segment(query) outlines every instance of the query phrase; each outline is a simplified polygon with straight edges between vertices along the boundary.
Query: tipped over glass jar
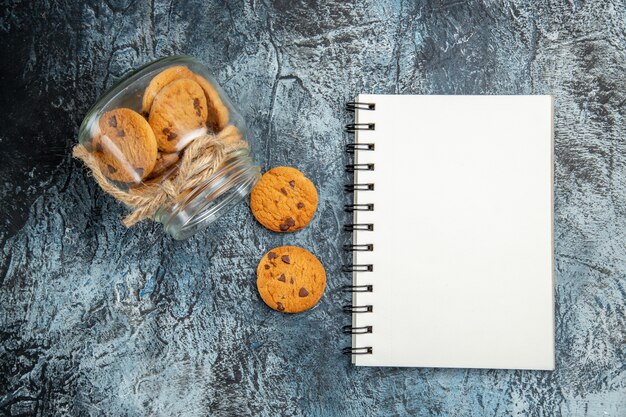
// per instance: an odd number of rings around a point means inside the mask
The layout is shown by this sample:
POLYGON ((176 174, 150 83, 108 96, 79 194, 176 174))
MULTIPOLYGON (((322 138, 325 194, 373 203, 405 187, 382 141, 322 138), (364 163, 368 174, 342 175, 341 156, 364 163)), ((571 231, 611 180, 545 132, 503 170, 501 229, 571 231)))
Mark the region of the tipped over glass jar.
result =
POLYGON ((133 210, 123 221, 127 228, 144 219, 150 219, 162 223, 166 233, 176 239, 183 239, 204 228, 248 195, 260 177, 260 167, 254 164, 245 137, 245 125, 241 115, 202 64, 189 56, 176 56, 158 60, 141 67, 111 87, 91 108, 82 123, 79 132, 79 144, 74 147, 74 155, 85 163, 102 189, 133 210))

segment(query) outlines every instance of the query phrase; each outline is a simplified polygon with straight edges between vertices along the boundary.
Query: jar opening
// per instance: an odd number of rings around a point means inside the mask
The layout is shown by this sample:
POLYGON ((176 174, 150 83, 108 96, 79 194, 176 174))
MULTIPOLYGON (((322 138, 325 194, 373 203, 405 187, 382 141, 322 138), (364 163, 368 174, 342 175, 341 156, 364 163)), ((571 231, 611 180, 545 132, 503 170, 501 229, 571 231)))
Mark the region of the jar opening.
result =
POLYGON ((155 220, 163 224, 165 232, 177 240, 185 239, 200 230, 205 228, 223 214, 249 194, 260 178, 260 168, 254 164, 247 149, 240 149, 231 153, 217 170, 205 181, 193 189, 178 202, 171 206, 161 208, 155 215, 155 220))

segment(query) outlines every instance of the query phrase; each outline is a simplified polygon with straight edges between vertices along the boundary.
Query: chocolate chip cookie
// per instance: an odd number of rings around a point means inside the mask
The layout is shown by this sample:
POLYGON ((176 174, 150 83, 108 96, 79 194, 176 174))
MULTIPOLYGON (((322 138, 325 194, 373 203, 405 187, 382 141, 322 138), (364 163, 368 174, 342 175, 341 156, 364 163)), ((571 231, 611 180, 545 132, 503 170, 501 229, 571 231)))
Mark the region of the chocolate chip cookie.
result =
POLYGON ((229 123, 229 112, 227 108, 223 103, 219 95, 219 94, 210 82, 204 78, 196 74, 193 74, 193 78, 200 86, 204 92, 208 107, 207 120, 207 127, 214 132, 219 132, 229 123))
POLYGON ((276 167, 265 173, 251 192, 250 204, 253 215, 264 227, 276 232, 291 232, 299 230, 307 226, 316 212, 318 201, 317 191, 313 183, 295 168, 287 167, 276 167))
POLYGON ((273 249, 263 256, 257 268, 257 287, 263 301, 272 309, 286 313, 298 313, 309 309, 318 303, 324 292, 326 285, 326 275, 323 265, 315 256, 303 248, 292 246, 281 246, 273 249))
POLYGON ((173 66, 162 71, 153 78, 145 89, 142 101, 142 113, 147 117, 150 112, 153 102, 156 96, 164 87, 172 82, 172 81, 183 78, 190 78, 194 76, 194 73, 185 66, 173 66))
POLYGON ((92 141, 92 152, 105 176, 112 180, 127 183, 138 183, 152 172, 157 159, 157 144, 155 136, 149 124, 139 113, 127 108, 119 108, 109 111, 101 116, 98 123, 98 133, 92 141))
POLYGON ((153 130, 160 150, 169 153, 180 151, 197 137, 206 133, 207 104, 204 92, 198 83, 190 79, 178 79, 163 87, 154 99, 149 116, 149 123, 153 130))
POLYGON ((156 163, 148 179, 153 179, 159 177, 167 172, 178 162, 180 158, 179 153, 170 153, 158 152, 156 163))

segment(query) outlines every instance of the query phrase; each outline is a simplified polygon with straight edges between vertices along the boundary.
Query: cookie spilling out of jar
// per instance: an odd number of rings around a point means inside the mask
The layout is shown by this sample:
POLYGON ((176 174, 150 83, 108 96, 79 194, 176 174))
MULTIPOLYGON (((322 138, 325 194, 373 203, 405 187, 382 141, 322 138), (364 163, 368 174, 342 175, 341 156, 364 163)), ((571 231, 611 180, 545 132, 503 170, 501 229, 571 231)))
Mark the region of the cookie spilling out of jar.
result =
POLYGON ((162 71, 153 77, 143 93, 140 112, 125 107, 115 108, 102 114, 97 123, 92 126, 92 139, 90 151, 97 161, 101 172, 111 181, 130 185, 157 179, 169 173, 178 162, 184 149, 197 138, 206 134, 220 132, 229 124, 229 111, 222 101, 217 91, 209 81, 184 66, 173 66, 162 71))
POLYGON ((191 57, 180 56, 161 59, 137 70, 111 88, 89 111, 79 130, 79 143, 73 148, 73 155, 84 162, 91 172, 94 179, 103 190, 133 210, 122 221, 128 228, 145 218, 163 223, 165 232, 177 239, 185 238, 209 224, 249 193, 260 177, 260 167, 254 164, 248 145, 239 128, 245 126, 241 116, 210 78, 203 66, 191 57))

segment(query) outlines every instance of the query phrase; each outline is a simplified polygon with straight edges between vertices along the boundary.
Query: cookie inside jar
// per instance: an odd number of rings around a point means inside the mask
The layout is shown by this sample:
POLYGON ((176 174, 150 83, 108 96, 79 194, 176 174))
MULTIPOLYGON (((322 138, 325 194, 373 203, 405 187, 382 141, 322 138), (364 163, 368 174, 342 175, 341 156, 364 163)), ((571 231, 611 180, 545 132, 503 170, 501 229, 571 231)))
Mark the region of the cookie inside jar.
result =
POLYGON ((103 174, 114 183, 130 186, 157 181, 173 173, 186 147, 196 139, 207 134, 215 134, 224 130, 229 124, 229 111, 218 91, 210 81, 183 65, 173 65, 145 77, 145 87, 141 93, 141 102, 129 107, 117 107, 104 112, 93 125, 91 135, 91 150, 97 161, 103 174))

